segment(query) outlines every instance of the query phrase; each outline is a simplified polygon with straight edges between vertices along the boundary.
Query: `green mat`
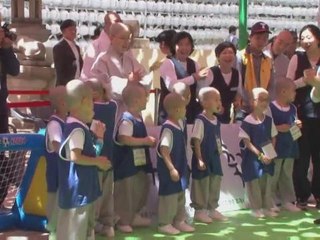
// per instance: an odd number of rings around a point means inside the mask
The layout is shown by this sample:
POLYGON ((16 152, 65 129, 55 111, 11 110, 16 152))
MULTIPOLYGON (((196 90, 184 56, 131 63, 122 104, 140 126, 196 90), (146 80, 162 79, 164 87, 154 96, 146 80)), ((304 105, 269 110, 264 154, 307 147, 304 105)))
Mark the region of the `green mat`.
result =
MULTIPOLYGON (((308 211, 294 213, 282 211, 277 218, 269 218, 257 219, 251 216, 248 210, 235 211, 225 213, 225 215, 229 217, 229 222, 214 222, 208 225, 198 223, 194 223, 196 230, 193 234, 181 234, 174 236, 169 236, 161 234, 157 232, 157 227, 153 226, 149 228, 135 228, 133 233, 129 234, 123 234, 116 230, 116 240, 150 240, 154 239, 161 240, 208 240, 213 239, 236 240, 258 240, 262 239, 281 240, 301 240, 313 240, 320 239, 320 225, 313 225, 313 219, 320 217, 320 212, 310 208, 308 211)), ((96 240, 104 240, 107 238, 96 235, 96 240)))

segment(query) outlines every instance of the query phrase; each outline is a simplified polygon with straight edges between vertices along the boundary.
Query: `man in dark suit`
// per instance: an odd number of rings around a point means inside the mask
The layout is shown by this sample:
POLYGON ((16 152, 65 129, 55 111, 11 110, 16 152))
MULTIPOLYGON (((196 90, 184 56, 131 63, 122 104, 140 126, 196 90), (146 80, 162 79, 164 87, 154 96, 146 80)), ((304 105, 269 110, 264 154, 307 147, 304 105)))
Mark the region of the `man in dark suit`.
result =
POLYGON ((70 80, 79 78, 83 64, 83 61, 80 53, 80 49, 78 45, 76 45, 75 41, 77 31, 76 28, 76 24, 72 19, 68 19, 63 21, 60 27, 63 37, 53 48, 53 53, 54 63, 56 71, 56 85, 66 85, 70 80))

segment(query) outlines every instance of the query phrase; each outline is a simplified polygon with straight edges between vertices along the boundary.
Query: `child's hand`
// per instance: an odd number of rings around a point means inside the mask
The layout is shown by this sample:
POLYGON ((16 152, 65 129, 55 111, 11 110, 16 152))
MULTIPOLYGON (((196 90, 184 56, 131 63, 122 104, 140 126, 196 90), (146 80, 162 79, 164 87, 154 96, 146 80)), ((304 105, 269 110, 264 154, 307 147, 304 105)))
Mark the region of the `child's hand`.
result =
POLYGON ((198 169, 201 170, 205 170, 206 168, 206 166, 203 160, 201 159, 199 159, 198 162, 198 169))
POLYGON ((272 159, 270 159, 266 156, 264 154, 261 158, 261 160, 264 164, 269 165, 271 163, 272 159))
POLYGON ((180 177, 178 171, 174 168, 170 170, 170 174, 171 180, 175 182, 179 181, 180 177))
POLYGON ((157 141, 156 138, 155 138, 151 136, 147 136, 146 138, 145 136, 145 145, 152 147, 152 148, 156 146, 157 141))
POLYGON ((92 132, 96 135, 98 139, 103 139, 104 137, 104 135, 106 128, 105 124, 98 120, 92 120, 92 122, 90 128, 92 132))
POLYGON ((302 121, 298 119, 296 121, 295 119, 295 124, 300 128, 302 128, 302 121))
POLYGON ((100 169, 105 171, 111 168, 111 163, 108 159, 108 158, 103 156, 99 156, 97 157, 98 163, 97 167, 100 169))

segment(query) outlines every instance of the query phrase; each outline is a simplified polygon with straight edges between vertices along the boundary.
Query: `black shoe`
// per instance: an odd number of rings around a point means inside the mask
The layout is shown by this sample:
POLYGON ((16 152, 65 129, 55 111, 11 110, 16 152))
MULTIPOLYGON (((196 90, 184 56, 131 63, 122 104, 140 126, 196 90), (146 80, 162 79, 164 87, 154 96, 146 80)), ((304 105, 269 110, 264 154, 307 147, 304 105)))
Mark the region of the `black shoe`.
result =
POLYGON ((319 225, 320 223, 320 218, 315 220, 314 219, 314 224, 315 224, 319 225))

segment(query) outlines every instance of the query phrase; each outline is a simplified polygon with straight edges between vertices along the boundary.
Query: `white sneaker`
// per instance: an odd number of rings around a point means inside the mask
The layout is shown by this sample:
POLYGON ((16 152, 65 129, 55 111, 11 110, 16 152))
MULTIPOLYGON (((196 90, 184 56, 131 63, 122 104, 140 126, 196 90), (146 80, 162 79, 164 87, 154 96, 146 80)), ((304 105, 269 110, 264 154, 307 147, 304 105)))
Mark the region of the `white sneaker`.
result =
POLYGON ((212 218, 214 220, 223 221, 227 221, 228 219, 227 217, 222 214, 218 211, 216 210, 212 210, 211 212, 210 210, 209 217, 212 218))
POLYGON ((212 223, 212 220, 208 215, 206 210, 197 210, 195 211, 194 220, 195 220, 199 222, 205 223, 209 224, 207 223, 212 223))
POLYGON ((114 227, 110 226, 104 226, 104 227, 101 233, 109 238, 111 238, 115 236, 114 227))
POLYGON ((195 230, 195 228, 188 224, 184 221, 177 223, 174 224, 174 226, 175 228, 182 232, 194 232, 195 230))
POLYGON ((180 233, 181 232, 170 224, 167 225, 161 226, 158 227, 158 231, 162 233, 171 235, 175 235, 180 233))
POLYGON ((259 209, 255 209, 257 210, 252 210, 251 213, 251 215, 257 218, 261 218, 265 217, 265 216, 261 210, 259 209))
POLYGON ((132 227, 129 225, 117 225, 117 229, 123 233, 132 233, 133 231, 132 227))
POLYGON ((140 216, 142 215, 136 214, 133 220, 132 225, 132 226, 137 227, 147 227, 151 225, 151 219, 144 217, 140 216))
POLYGON ((287 210, 287 211, 294 212, 299 212, 302 210, 295 205, 289 202, 288 202, 284 204, 283 208, 287 210))
POLYGON ((264 212, 265 216, 270 217, 277 217, 278 215, 278 213, 271 210, 264 210, 264 212))

